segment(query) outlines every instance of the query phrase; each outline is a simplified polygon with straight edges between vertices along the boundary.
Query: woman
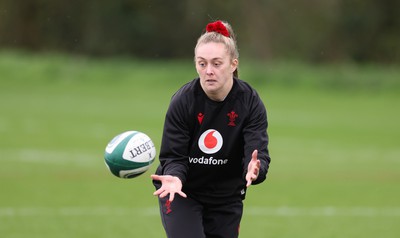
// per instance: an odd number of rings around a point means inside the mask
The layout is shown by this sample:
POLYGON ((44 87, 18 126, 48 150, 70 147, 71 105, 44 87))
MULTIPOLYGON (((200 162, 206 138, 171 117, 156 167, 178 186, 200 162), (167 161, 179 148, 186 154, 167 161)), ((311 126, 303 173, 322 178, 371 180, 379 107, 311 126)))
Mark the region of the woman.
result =
POLYGON ((268 149, 267 120, 266 110, 256 91, 246 83, 238 78, 238 50, 232 29, 227 22, 217 21, 207 25, 206 31, 198 40, 195 50, 195 65, 199 77, 187 83, 176 92, 171 100, 166 116, 159 159, 160 163, 155 175, 151 176, 156 189, 154 193, 159 199, 161 217, 167 236, 171 238, 238 237, 243 208, 243 200, 248 186, 263 182, 268 171, 270 160, 268 149))

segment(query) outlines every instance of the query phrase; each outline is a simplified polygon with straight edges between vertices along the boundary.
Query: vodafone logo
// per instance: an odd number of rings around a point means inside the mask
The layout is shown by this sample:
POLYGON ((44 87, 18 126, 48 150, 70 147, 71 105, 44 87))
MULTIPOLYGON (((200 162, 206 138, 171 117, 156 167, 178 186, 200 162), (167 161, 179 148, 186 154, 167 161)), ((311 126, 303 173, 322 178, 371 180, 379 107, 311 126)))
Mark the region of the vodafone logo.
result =
POLYGON ((199 139, 198 144, 201 151, 207 154, 213 154, 219 151, 221 148, 223 144, 223 139, 220 133, 214 129, 209 129, 202 134, 199 139))

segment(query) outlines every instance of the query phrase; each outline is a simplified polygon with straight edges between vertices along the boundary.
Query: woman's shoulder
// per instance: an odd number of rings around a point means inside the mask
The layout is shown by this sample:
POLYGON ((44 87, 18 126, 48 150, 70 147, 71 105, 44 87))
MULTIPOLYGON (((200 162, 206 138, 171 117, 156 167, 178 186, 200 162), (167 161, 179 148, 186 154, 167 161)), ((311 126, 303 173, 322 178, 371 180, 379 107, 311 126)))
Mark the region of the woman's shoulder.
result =
POLYGON ((170 103, 170 106, 189 107, 192 103, 194 100, 195 96, 198 92, 199 90, 198 88, 200 83, 198 78, 196 78, 186 83, 182 86, 172 95, 170 103))
POLYGON ((176 91, 172 97, 172 98, 181 97, 185 97, 192 96, 192 93, 194 93, 198 91, 199 83, 199 78, 196 78, 188 82, 183 85, 176 91))
POLYGON ((234 78, 236 86, 236 90, 235 90, 237 94, 241 94, 241 97, 246 97, 250 98, 255 97, 259 97, 257 92, 255 88, 254 88, 247 82, 243 80, 238 78, 234 78))

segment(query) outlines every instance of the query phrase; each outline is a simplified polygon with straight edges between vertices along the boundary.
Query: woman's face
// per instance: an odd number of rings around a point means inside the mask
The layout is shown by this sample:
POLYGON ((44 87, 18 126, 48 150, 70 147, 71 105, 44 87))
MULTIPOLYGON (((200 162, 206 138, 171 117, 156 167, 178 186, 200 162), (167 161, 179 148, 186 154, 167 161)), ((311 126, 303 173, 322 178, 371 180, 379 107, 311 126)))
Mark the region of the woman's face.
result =
POLYGON ((222 101, 227 95, 232 87, 233 83, 233 73, 238 65, 238 59, 231 59, 231 58, 224 44, 222 43, 209 42, 209 43, 200 44, 197 48, 195 52, 195 63, 197 72, 200 78, 200 82, 203 89, 208 97, 213 100, 218 101, 222 101))

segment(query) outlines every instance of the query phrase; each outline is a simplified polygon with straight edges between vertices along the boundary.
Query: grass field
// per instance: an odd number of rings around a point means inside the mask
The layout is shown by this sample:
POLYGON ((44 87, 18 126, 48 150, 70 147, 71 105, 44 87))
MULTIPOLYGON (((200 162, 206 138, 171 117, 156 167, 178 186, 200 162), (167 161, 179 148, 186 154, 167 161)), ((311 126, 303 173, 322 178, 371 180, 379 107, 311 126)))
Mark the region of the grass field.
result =
MULTIPOLYGON (((165 237, 159 217, 156 197, 152 196, 153 189, 149 176, 156 164, 146 174, 131 180, 118 179, 108 172, 103 161, 104 148, 112 137, 125 130, 138 130, 147 133, 159 148, 164 116, 171 95, 180 85, 196 76, 190 61, 145 62, 129 59, 94 60, 82 57, 64 57, 53 55, 38 56, 19 53, 1 52, 0 57, 0 188, 0 236, 6 238, 33 237, 37 238, 88 237, 165 237)), ((257 88, 269 111, 270 152, 272 159, 268 182, 250 188, 245 203, 245 211, 241 227, 241 237, 262 238, 274 237, 287 238, 381 237, 394 238, 400 236, 400 72, 396 67, 340 65, 307 65, 292 63, 244 64, 241 70, 242 77, 257 88)))

